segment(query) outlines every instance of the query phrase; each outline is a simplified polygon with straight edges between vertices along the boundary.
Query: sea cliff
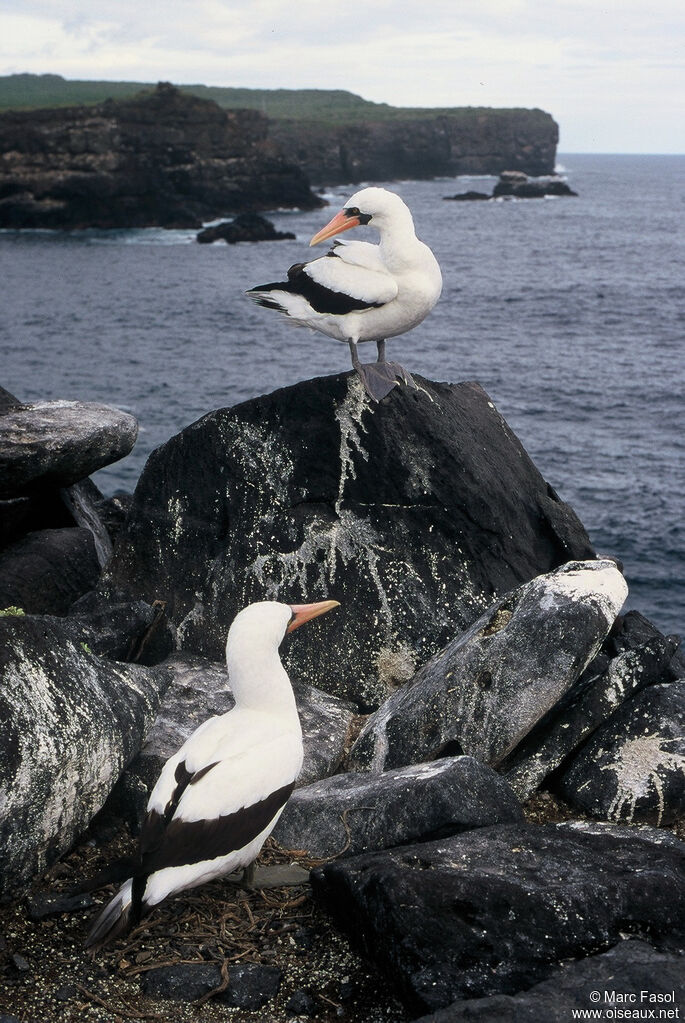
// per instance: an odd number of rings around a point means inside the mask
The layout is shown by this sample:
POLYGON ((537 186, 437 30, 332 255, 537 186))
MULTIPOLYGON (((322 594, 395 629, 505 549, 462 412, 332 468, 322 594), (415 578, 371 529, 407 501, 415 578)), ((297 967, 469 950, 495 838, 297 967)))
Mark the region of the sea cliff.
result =
POLYGON ((416 179, 467 174, 497 174, 506 169, 516 169, 533 176, 549 174, 554 170, 559 127, 549 113, 536 109, 456 108, 442 111, 396 110, 394 117, 371 114, 344 124, 332 125, 316 120, 271 119, 269 133, 289 159, 301 166, 312 181, 327 184, 408 178, 416 179))
POLYGON ((232 213, 268 209, 277 206, 314 208, 321 203, 310 189, 304 173, 285 158, 268 138, 268 120, 255 110, 224 110, 213 102, 183 94, 172 86, 161 84, 154 90, 129 99, 107 101, 94 105, 0 113, 0 228, 37 228, 198 227, 205 220, 232 213))
POLYGON ((71 228, 192 227, 224 215, 284 207, 313 208, 321 202, 308 187, 311 180, 319 185, 468 174, 495 174, 511 169, 532 175, 550 174, 554 168, 559 126, 543 110, 474 108, 408 109, 367 102, 351 94, 316 90, 271 91, 245 90, 177 88, 165 83, 129 96, 120 91, 127 83, 89 83, 112 89, 113 98, 88 103, 87 83, 42 83, 42 76, 12 76, 0 81, 0 109, 23 91, 30 100, 31 86, 44 85, 40 97, 47 105, 38 109, 10 108, 0 112, 0 228, 71 228), (86 102, 78 105, 58 105, 82 94, 86 102), (14 92, 6 92, 14 79, 21 79, 14 92), (64 94, 58 85, 75 87, 64 94))

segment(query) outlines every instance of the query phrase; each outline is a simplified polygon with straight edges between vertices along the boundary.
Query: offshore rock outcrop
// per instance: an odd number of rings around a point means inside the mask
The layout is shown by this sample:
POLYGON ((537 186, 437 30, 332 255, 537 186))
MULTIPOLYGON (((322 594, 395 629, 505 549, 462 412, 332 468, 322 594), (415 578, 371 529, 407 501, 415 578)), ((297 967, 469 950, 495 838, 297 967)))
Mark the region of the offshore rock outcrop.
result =
POLYGON ((259 112, 250 110, 226 111, 213 102, 190 96, 162 83, 153 91, 125 100, 110 100, 94 106, 3 112, 0 121, 0 228, 38 228, 199 227, 203 221, 227 214, 281 207, 315 208, 321 205, 301 170, 287 160, 267 138, 268 122, 259 112))
POLYGON ((476 174, 497 174, 510 167, 534 176, 550 174, 554 171, 559 128, 549 113, 536 109, 454 108, 412 117, 409 110, 398 111, 394 117, 375 120, 371 118, 340 125, 311 121, 271 120, 269 133, 290 160, 300 165, 313 182, 326 184, 476 174))
POLYGON ((230 244, 235 244, 243 242, 255 242, 277 240, 291 240, 297 238, 294 233, 277 231, 272 222, 256 213, 243 213, 234 218, 231 222, 224 221, 218 224, 204 229, 197 234, 196 239, 200 244, 209 244, 222 240, 230 244))
POLYGON ((466 192, 444 197, 445 200, 460 201, 478 201, 502 198, 515 198, 520 199, 554 197, 577 197, 578 193, 571 189, 569 185, 558 175, 548 175, 530 180, 527 174, 517 171, 503 171, 493 189, 492 195, 472 190, 466 192))

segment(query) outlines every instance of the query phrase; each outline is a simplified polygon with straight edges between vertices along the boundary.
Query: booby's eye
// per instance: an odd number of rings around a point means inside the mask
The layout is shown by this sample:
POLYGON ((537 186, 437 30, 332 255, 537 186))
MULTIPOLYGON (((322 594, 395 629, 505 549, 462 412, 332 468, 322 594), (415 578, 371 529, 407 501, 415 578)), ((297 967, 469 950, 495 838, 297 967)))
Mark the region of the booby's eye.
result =
POLYGON ((357 219, 361 225, 367 225, 373 217, 369 214, 365 214, 360 211, 358 207, 353 207, 349 208, 345 208, 344 212, 347 217, 357 219))

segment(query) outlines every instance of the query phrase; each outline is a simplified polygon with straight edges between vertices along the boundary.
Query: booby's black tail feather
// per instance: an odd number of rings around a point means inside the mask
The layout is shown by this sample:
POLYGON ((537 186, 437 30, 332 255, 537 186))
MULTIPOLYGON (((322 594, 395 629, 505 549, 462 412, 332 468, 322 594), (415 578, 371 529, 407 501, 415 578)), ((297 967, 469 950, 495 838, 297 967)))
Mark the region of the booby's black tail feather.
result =
POLYGON ((85 948, 93 952, 97 951, 121 935, 127 932, 132 923, 131 902, 131 881, 123 885, 123 886, 106 906, 96 920, 85 942, 85 948))
POLYGON ((257 286, 246 292, 246 295, 254 300, 261 306, 267 308, 273 308, 282 312, 286 311, 283 305, 274 297, 269 293, 273 290, 289 291, 289 282, 277 282, 270 284, 257 286))
POLYGON ((143 895, 147 880, 147 875, 139 875, 127 880, 98 916, 85 941, 85 948, 94 953, 128 931, 132 927, 139 923, 142 917, 149 909, 143 902, 143 895))

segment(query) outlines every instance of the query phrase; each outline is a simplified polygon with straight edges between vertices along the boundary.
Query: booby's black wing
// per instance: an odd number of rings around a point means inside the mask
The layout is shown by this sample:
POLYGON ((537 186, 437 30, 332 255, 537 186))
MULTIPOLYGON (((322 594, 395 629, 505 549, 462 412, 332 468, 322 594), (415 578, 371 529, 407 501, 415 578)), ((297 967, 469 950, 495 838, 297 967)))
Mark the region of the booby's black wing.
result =
POLYGON ((258 303, 264 307, 281 309, 281 305, 275 297, 271 297, 269 293, 276 291, 299 295, 305 299, 316 312, 341 315, 374 307, 375 303, 370 303, 317 283, 304 270, 307 264, 296 264, 288 270, 289 278, 287 282, 277 282, 254 287, 249 293, 251 297, 255 297, 258 303), (255 293, 263 293, 263 297, 258 297, 255 293))
POLYGON ((187 865, 227 855, 246 846, 260 835, 286 803, 294 787, 294 780, 254 803, 222 816, 191 821, 175 818, 165 825, 162 816, 153 810, 148 815, 146 822, 146 844, 143 850, 141 834, 141 869, 145 875, 164 868, 187 865))
POLYGON ((336 246, 323 257, 308 263, 297 263, 290 267, 287 281, 256 286, 247 293, 263 306, 282 309, 277 296, 270 293, 279 291, 302 296, 316 312, 339 315, 383 306, 396 297, 398 290, 396 281, 384 268, 377 254, 377 246, 366 245, 370 253, 361 248, 358 252, 351 246, 336 246), (359 259, 360 253, 365 262, 351 260, 351 254, 359 259))

